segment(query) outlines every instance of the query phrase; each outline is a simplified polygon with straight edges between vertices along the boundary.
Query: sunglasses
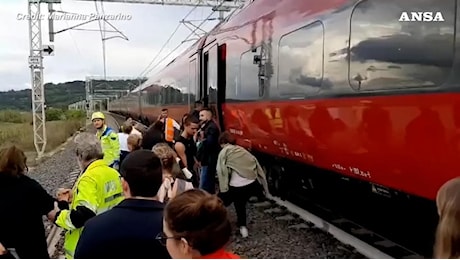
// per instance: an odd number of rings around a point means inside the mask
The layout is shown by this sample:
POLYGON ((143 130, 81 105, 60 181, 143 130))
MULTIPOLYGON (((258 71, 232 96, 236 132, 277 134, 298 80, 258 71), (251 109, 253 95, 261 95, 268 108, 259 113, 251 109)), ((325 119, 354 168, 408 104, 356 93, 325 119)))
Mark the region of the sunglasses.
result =
POLYGON ((166 246, 166 243, 168 239, 182 239, 178 237, 168 237, 164 232, 160 232, 160 234, 159 232, 155 238, 157 240, 164 246, 166 246))

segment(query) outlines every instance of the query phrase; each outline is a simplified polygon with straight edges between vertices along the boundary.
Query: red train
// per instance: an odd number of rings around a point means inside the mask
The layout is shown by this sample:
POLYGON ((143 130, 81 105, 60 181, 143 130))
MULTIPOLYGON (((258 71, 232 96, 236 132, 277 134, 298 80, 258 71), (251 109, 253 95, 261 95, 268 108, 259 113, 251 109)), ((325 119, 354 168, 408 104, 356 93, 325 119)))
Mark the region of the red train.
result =
POLYGON ((437 190, 444 182, 459 175, 457 164, 460 160, 460 74, 454 73, 460 61, 460 49, 455 37, 459 32, 457 13, 460 7, 454 0, 256 0, 218 24, 207 36, 202 38, 129 96, 111 104, 111 111, 138 118, 147 117, 152 122, 163 107, 168 107, 171 115, 180 120, 183 114, 189 112, 194 101, 203 99, 215 109, 221 127, 235 134, 240 144, 251 149, 261 157, 267 167, 271 189, 275 191, 284 185, 291 192, 303 192, 319 186, 314 183, 320 176, 311 169, 317 169, 349 182, 357 181, 366 184, 369 191, 389 197, 398 194, 434 202, 437 190), (432 21, 425 17, 438 17, 432 21))

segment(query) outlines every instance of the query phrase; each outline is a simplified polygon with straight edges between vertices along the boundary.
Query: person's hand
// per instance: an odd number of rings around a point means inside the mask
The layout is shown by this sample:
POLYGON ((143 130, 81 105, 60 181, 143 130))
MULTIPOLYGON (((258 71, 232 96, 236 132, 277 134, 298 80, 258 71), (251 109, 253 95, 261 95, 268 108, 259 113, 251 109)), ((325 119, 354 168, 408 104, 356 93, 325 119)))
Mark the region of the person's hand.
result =
POLYGON ((65 201, 70 203, 72 200, 72 190, 70 189, 59 188, 57 194, 57 199, 60 201, 65 201))
POLYGON ((6 248, 0 243, 0 256, 3 255, 5 255, 7 252, 6 248))

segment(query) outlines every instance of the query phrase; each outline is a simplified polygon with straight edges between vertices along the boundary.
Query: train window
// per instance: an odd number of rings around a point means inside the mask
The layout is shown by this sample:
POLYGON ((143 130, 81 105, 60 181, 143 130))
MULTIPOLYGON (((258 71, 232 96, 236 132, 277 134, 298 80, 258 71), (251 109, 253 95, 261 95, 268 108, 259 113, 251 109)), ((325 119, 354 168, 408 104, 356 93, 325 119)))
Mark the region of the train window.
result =
POLYGON ((217 45, 215 45, 210 49, 209 49, 208 53, 207 68, 206 66, 207 72, 207 93, 209 98, 208 101, 209 105, 215 105, 217 101, 217 96, 218 64, 217 45))
POLYGON ((258 76, 259 72, 259 68, 257 64, 254 64, 254 56, 258 54, 250 50, 241 55, 240 60, 239 82, 237 84, 237 88, 236 93, 237 99, 242 100, 256 100, 260 99, 259 92, 259 78, 258 76))
POLYGON ((190 62, 189 67, 189 94, 190 92, 188 99, 189 104, 191 104, 196 100, 197 90, 197 63, 196 59, 194 59, 190 62))
POLYGON ((323 83, 324 45, 324 27, 322 23, 318 21, 285 35, 280 39, 279 46, 278 83, 278 89, 281 96, 305 96, 312 95, 318 92, 323 83))
POLYGON ((454 30, 456 5, 454 0, 389 0, 385 1, 375 0, 365 0, 355 6, 350 20, 351 26, 349 48, 350 67, 349 72, 349 83, 353 89, 365 91, 416 88, 439 86, 443 84, 449 76, 453 62, 454 52, 454 30))

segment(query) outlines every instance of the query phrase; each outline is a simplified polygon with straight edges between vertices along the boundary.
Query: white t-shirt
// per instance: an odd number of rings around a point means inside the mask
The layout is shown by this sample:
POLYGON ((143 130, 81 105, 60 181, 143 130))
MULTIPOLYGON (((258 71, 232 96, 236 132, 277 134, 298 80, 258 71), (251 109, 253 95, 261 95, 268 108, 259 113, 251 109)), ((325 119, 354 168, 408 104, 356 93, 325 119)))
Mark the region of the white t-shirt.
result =
POLYGON ((241 187, 246 186, 254 182, 256 180, 251 180, 240 176, 239 174, 234 171, 231 174, 229 185, 229 186, 236 187, 241 187))
POLYGON ((142 136, 141 132, 137 130, 137 129, 133 127, 131 133, 129 134, 135 134, 141 137, 142 137, 142 136))
POLYGON ((125 151, 129 152, 129 150, 127 140, 129 135, 124 133, 118 133, 119 142, 120 146, 120 151, 125 151))

